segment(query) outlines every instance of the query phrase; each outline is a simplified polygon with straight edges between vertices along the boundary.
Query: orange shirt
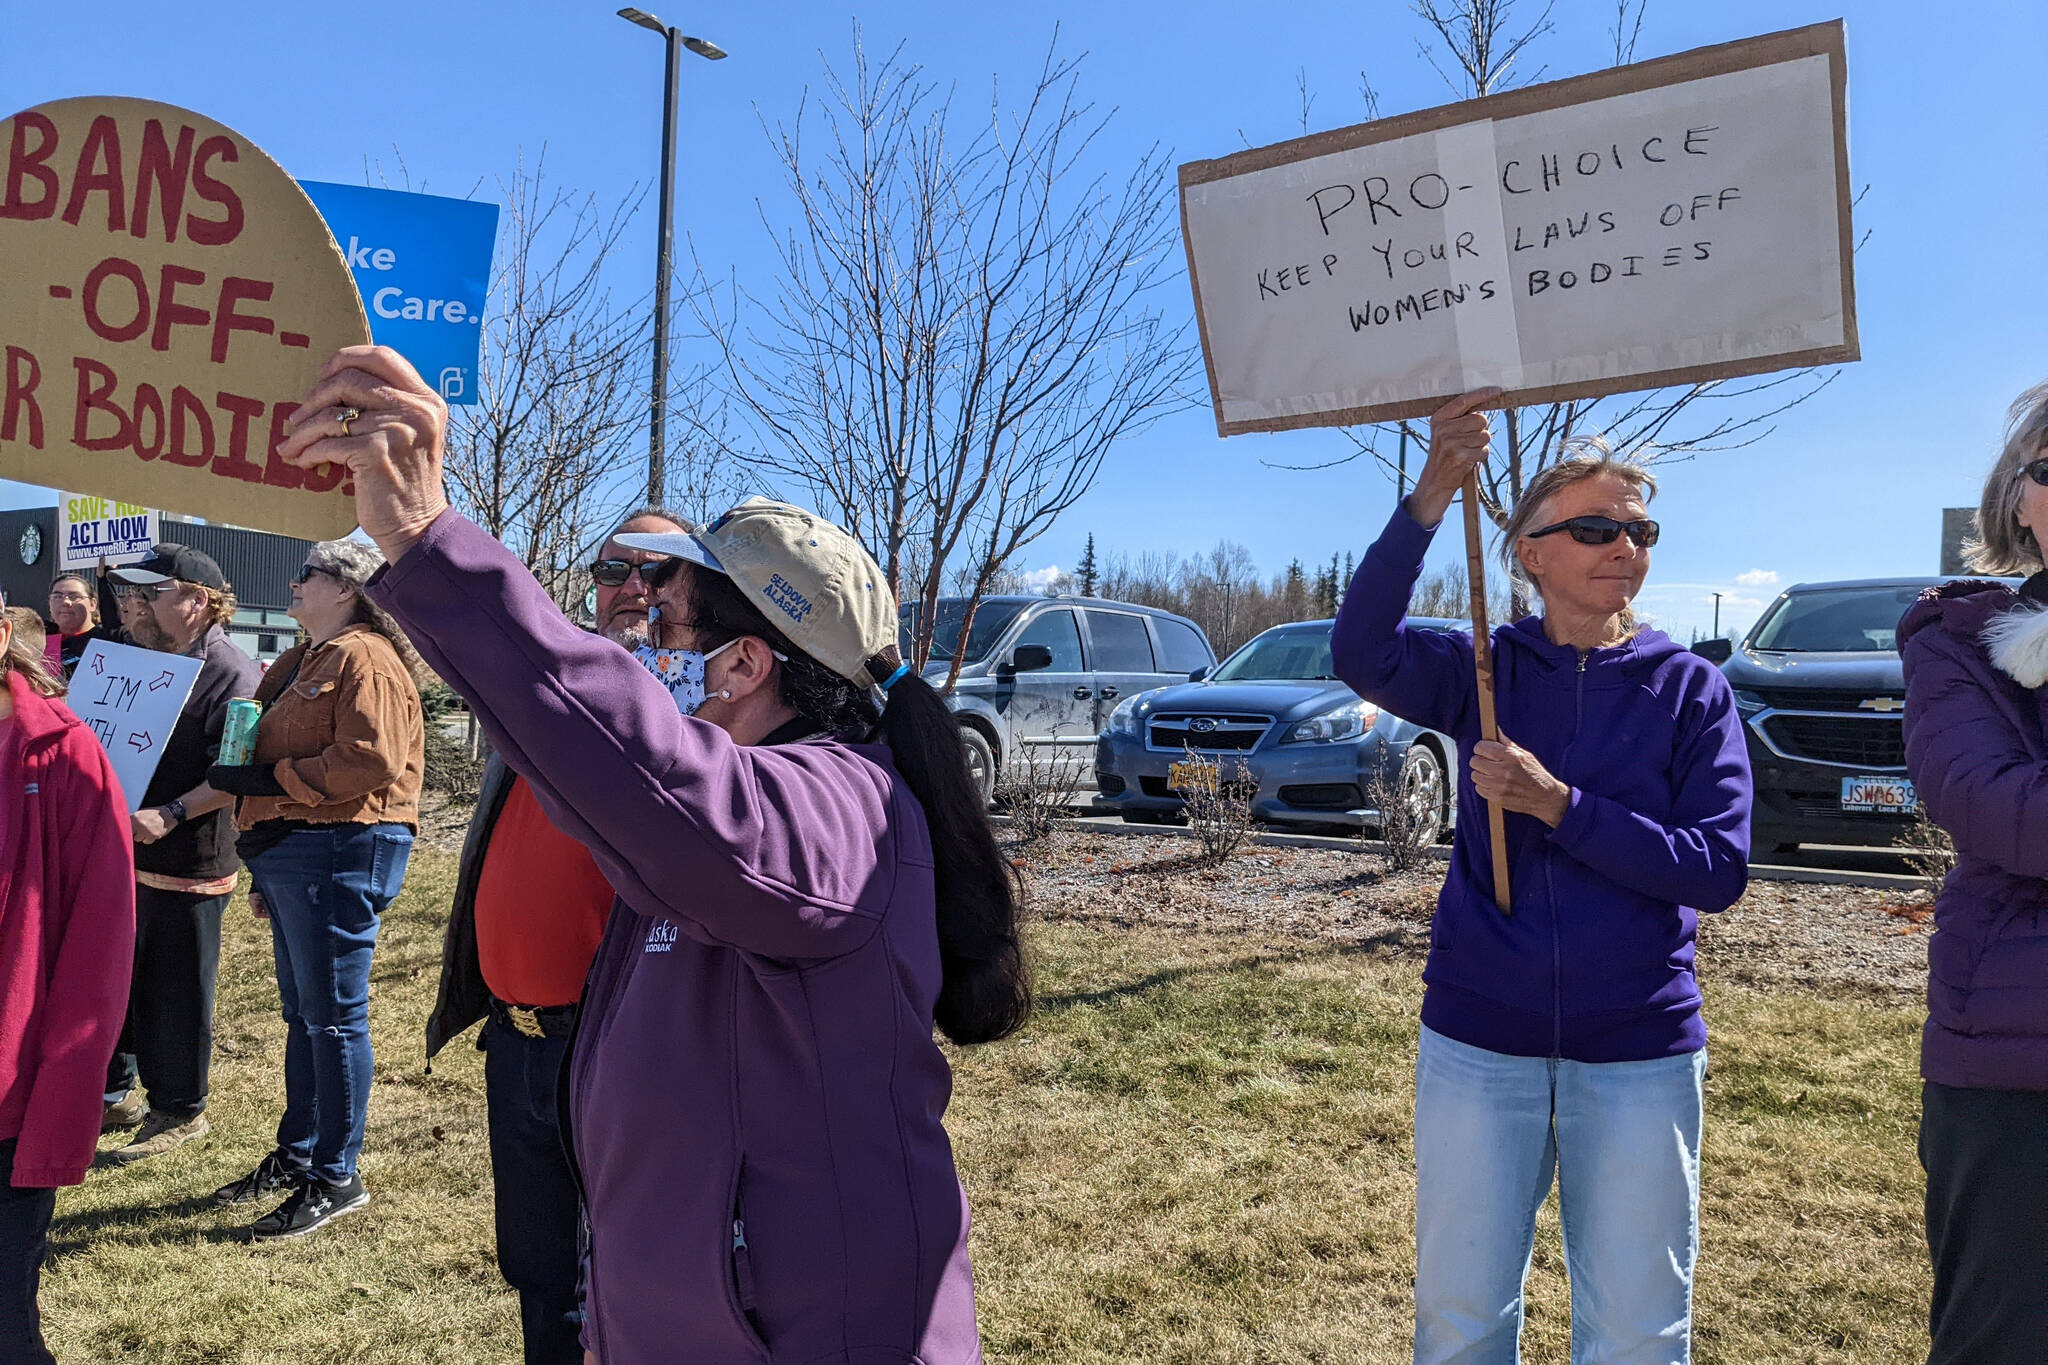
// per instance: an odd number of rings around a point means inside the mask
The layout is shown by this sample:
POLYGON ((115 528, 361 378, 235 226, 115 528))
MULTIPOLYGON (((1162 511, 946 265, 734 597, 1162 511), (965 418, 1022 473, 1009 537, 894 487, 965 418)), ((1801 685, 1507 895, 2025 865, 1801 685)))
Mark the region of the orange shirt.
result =
POLYGON ((615 896, 587 849, 551 825, 525 779, 515 777, 488 841, 475 893, 475 930, 482 974, 491 993, 506 1003, 543 1008, 577 1003, 615 896))

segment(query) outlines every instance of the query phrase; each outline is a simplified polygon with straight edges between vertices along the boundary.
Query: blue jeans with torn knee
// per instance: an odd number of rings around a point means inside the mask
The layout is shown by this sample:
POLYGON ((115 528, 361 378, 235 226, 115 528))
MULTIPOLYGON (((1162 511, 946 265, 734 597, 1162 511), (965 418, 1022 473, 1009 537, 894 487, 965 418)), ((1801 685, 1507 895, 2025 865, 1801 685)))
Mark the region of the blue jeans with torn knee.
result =
POLYGON ((269 908, 282 1012, 287 1025, 285 1069, 286 1104, 276 1140, 289 1165, 327 1184, 343 1184, 353 1176, 364 1133, 373 1062, 367 1015, 370 967, 381 914, 398 895, 414 836, 403 824, 336 824, 299 829, 249 860, 252 880, 269 908))
POLYGON ((1573 1365, 1689 1365, 1693 1269, 1697 1260, 1699 1167, 1705 1051, 1641 1061, 1596 1064, 1500 1054, 1460 1043, 1424 1028, 1418 1057, 1415 1135, 1418 1174, 1415 1365, 1513 1365, 1517 1360, 1536 1216, 1556 1177, 1571 1297, 1573 1365))

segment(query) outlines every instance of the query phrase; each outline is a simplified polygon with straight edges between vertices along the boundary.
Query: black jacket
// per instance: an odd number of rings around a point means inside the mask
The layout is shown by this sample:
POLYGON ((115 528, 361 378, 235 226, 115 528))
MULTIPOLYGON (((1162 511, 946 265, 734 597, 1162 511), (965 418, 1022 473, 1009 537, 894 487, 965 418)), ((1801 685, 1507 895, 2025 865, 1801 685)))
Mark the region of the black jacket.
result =
MULTIPOLYGON (((221 626, 210 626, 192 653, 202 658, 202 666, 145 793, 142 806, 161 806, 199 785, 218 756, 228 702, 235 697, 253 697, 262 672, 256 662, 230 641, 221 626)), ((136 869, 175 877, 216 878, 234 873, 241 866, 234 849, 233 810, 232 806, 181 823, 156 843, 135 846, 136 869)))
POLYGON ((436 1003, 426 1027, 426 1048, 429 1061, 448 1042, 487 1015, 491 995, 482 975, 475 929, 475 900, 478 880, 493 829, 516 777, 495 753, 487 762, 475 810, 465 837, 449 922, 444 940, 443 962, 436 1003))

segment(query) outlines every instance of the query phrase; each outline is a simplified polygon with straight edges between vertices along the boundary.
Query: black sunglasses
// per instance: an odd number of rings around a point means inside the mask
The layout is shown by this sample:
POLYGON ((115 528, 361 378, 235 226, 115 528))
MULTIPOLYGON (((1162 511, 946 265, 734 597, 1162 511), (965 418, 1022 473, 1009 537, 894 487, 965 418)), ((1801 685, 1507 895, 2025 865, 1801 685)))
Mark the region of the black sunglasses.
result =
POLYGON ((1586 515, 1571 518, 1529 533, 1527 538, 1538 538, 1562 531, 1568 532, 1573 540, 1581 544, 1592 545, 1610 544, 1625 530, 1634 546, 1647 548, 1656 544, 1660 534, 1659 524, 1653 520, 1643 519, 1624 522, 1604 516, 1586 515))
POLYGON ((306 583, 316 574, 322 574, 340 580, 340 575, 331 570, 318 567, 310 564, 306 564, 293 574, 289 582, 296 586, 302 586, 306 583))
POLYGON ((2038 485, 2048 487, 2048 455, 2022 466, 2020 472, 2038 485))
POLYGON ((593 581, 604 587, 618 587, 626 583, 636 570, 642 571, 643 583, 647 583, 660 561, 641 563, 612 558, 595 560, 587 566, 593 581))

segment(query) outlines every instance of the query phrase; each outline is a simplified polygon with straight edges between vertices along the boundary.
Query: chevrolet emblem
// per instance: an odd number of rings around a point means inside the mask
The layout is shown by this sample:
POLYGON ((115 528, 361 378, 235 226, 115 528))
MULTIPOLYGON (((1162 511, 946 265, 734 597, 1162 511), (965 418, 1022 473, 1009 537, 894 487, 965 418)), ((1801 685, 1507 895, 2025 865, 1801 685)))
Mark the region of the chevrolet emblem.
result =
POLYGON ((1875 697, 1859 702, 1859 708, 1884 713, 1888 713, 1902 710, 1904 704, 1902 700, 1892 697, 1875 697))

